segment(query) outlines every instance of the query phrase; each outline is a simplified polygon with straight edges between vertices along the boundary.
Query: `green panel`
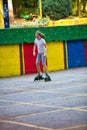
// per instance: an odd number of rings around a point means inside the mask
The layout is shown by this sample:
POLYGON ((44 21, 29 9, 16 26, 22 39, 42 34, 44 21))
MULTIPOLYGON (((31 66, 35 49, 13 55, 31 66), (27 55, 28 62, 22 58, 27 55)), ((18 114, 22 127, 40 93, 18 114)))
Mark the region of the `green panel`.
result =
POLYGON ((87 25, 77 25, 75 26, 62 26, 52 27, 36 28, 24 28, 8 29, 1 29, 0 32, 0 44, 21 44, 25 42, 32 43, 34 41, 35 37, 35 31, 39 30, 43 32, 46 36, 46 41, 49 42, 55 41, 59 41, 74 40, 87 39, 87 25))

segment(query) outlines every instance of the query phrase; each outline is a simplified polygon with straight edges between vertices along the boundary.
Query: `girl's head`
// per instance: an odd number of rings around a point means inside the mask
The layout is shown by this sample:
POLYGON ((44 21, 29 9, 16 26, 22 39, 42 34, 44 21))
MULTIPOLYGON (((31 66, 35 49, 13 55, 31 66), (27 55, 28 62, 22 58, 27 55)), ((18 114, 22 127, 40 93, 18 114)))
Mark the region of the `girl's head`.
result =
POLYGON ((37 39, 39 39, 40 41, 41 38, 45 39, 45 38, 44 34, 39 31, 36 31, 35 35, 37 39))

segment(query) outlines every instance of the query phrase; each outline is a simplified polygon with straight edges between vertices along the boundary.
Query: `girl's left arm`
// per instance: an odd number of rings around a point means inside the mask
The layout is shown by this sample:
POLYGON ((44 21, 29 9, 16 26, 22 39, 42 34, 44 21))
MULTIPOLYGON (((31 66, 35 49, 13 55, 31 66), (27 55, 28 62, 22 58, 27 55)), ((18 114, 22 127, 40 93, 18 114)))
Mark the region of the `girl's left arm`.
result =
POLYGON ((47 46, 48 45, 44 44, 44 56, 46 56, 47 52, 47 46))
POLYGON ((37 55, 36 54, 36 44, 34 44, 33 51, 33 56, 37 55))

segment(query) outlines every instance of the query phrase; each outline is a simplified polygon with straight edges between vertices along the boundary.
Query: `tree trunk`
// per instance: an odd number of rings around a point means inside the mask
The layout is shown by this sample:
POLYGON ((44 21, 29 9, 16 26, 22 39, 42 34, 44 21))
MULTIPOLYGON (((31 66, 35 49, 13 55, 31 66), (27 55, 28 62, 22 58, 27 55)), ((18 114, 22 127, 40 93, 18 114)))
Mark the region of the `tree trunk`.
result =
POLYGON ((13 0, 13 2, 14 14, 16 18, 20 18, 20 0, 13 0))
POLYGON ((86 10, 86 0, 82 0, 83 4, 83 11, 85 14, 86 10))
POLYGON ((9 14, 10 22, 11 24, 14 20, 13 9, 13 7, 12 0, 8 0, 8 4, 9 14))
POLYGON ((81 14, 81 0, 77 0, 77 11, 78 9, 77 13, 78 11, 78 16, 82 15, 81 14))

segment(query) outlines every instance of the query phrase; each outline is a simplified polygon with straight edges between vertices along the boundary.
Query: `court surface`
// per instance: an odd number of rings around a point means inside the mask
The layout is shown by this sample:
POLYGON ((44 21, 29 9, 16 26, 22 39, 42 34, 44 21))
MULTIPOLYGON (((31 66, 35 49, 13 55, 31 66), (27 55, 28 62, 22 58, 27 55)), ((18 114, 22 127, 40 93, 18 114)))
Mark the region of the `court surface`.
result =
POLYGON ((55 72, 50 73, 52 80, 51 82, 38 81, 34 82, 33 80, 35 75, 28 75, 17 77, 4 78, 0 78, 0 130, 87 130, 87 68, 85 67, 81 68, 66 70, 55 72))

